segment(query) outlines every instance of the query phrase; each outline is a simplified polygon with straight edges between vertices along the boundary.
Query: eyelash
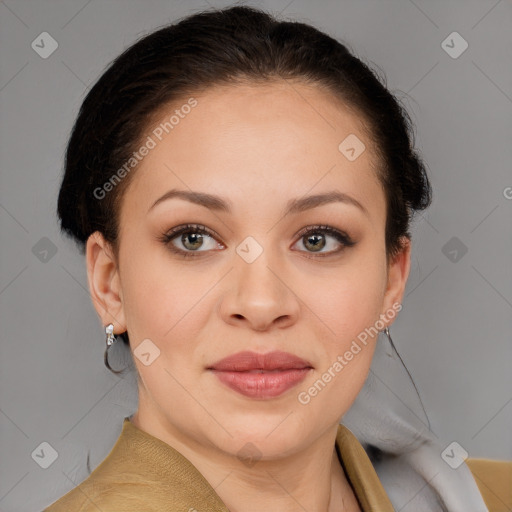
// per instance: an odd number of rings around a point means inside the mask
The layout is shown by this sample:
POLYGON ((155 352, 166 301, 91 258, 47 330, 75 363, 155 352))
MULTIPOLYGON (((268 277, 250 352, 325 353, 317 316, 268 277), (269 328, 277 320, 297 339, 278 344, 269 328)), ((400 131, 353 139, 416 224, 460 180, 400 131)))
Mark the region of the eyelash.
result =
MULTIPOLYGON (((215 239, 217 236, 214 232, 205 226, 200 224, 188 224, 176 227, 159 237, 159 240, 173 252, 185 258, 198 257, 202 254, 209 251, 184 251, 176 247, 171 243, 173 239, 185 233, 194 233, 205 234, 215 239)), ((327 253, 319 253, 313 256, 306 256, 310 258, 331 256, 340 252, 347 248, 354 246, 355 242, 346 234, 333 227, 326 225, 315 225, 303 229, 297 234, 298 240, 309 234, 314 234, 321 233, 331 235, 342 245, 341 249, 335 251, 331 251, 327 253)))

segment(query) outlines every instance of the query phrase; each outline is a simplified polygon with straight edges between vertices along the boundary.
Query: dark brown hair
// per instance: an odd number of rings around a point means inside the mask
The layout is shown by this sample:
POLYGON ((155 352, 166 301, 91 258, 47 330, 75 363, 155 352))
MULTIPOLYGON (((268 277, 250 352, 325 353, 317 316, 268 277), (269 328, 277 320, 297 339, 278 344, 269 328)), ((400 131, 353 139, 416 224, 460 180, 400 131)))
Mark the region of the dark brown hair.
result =
POLYGON ((203 11, 161 28, 143 37, 114 60, 88 93, 82 104, 67 147, 64 176, 58 199, 58 212, 62 230, 75 239, 83 252, 88 236, 98 229, 117 253, 118 222, 120 201, 134 171, 126 175, 112 190, 98 198, 98 190, 113 177, 139 146, 149 122, 163 107, 214 85, 259 82, 277 79, 293 79, 324 87, 347 106, 360 114, 375 147, 381 164, 377 172, 385 193, 387 210, 385 240, 388 260, 402 249, 401 236, 411 238, 409 231, 410 222, 415 211, 424 209, 431 204, 431 188, 423 162, 414 148, 413 126, 406 110, 372 70, 342 44, 314 27, 300 22, 280 21, 262 10, 245 6, 235 6, 231 8, 203 11))

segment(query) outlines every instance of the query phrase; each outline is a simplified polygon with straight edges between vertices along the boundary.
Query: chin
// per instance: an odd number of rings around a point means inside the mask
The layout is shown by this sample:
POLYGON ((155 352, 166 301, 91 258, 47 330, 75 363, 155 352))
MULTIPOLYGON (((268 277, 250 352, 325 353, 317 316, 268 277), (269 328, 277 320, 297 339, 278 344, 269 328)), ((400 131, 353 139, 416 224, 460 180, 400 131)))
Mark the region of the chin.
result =
POLYGON ((302 444, 308 442, 308 438, 314 436, 315 429, 321 431, 323 426, 308 425, 303 419, 298 418, 297 411, 283 410, 278 413, 264 414, 260 411, 250 414, 231 415, 229 420, 226 424, 229 434, 224 435, 219 447, 227 452, 238 456, 242 452, 249 452, 253 450, 263 459, 274 459, 283 457, 296 450, 302 444))

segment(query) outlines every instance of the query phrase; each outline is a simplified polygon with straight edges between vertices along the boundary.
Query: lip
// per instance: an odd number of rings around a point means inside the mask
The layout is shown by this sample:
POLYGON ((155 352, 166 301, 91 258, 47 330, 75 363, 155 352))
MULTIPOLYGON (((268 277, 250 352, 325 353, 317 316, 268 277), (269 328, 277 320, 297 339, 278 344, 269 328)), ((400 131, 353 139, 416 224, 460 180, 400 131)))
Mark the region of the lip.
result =
POLYGON ((249 351, 245 351, 234 354, 215 363, 207 368, 224 384, 233 390, 247 397, 258 399, 265 399, 274 398, 284 393, 301 382, 313 367, 309 362, 289 353, 278 351, 261 354, 249 351))

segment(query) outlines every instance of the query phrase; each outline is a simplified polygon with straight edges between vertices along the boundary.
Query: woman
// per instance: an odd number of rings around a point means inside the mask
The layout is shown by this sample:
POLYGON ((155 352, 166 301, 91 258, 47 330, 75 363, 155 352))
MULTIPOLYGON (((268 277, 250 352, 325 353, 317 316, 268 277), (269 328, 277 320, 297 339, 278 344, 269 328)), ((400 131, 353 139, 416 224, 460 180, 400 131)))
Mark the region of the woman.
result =
MULTIPOLYGON (((242 6, 196 14, 146 36, 118 57, 90 91, 83 104, 69 142, 58 208, 62 228, 85 250, 91 296, 106 333, 107 351, 118 338, 129 346, 138 373, 139 409, 124 421, 122 433, 109 455, 86 481, 45 510, 50 511, 230 510, 393 511, 392 503, 362 445, 346 426, 338 424, 365 385, 379 333, 388 331, 399 311, 410 268, 411 235, 408 230, 412 214, 429 206, 432 194, 424 166, 412 146, 408 116, 374 74, 341 44, 306 24, 279 22, 260 10, 242 6)), ((466 512, 487 510, 473 479, 465 477, 457 484, 460 508, 466 512)), ((438 494, 429 503, 430 510, 448 510, 438 494)))

